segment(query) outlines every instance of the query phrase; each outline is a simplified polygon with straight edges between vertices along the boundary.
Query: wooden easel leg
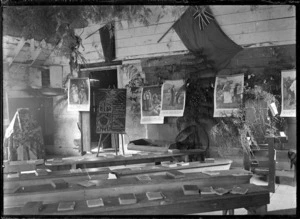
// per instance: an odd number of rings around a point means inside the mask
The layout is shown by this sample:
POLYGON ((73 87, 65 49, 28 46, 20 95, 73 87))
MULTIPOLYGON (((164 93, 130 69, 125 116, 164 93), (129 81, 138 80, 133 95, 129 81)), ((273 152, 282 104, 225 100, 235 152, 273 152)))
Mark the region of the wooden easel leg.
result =
POLYGON ((101 142, 102 135, 101 133, 99 138, 98 145, 98 149, 96 157, 98 157, 99 151, 100 150, 101 142))
POLYGON ((121 138, 122 146, 121 144, 122 148, 122 152, 124 156, 125 154, 124 145, 124 141, 123 136, 124 138, 123 134, 121 134, 121 138))

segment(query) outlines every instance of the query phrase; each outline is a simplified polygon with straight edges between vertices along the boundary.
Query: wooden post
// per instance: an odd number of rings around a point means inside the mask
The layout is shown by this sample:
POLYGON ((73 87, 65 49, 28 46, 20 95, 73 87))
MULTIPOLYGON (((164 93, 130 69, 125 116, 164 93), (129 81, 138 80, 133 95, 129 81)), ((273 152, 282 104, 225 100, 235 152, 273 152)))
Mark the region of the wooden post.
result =
POLYGON ((276 167, 275 169, 276 162, 274 144, 274 137, 267 137, 268 146, 269 164, 268 187, 269 191, 273 193, 275 192, 275 180, 276 174, 275 175, 276 167))
POLYGON ((90 112, 81 112, 81 116, 82 120, 81 120, 82 138, 82 143, 83 143, 82 147, 83 151, 91 151, 91 138, 90 121, 90 112))

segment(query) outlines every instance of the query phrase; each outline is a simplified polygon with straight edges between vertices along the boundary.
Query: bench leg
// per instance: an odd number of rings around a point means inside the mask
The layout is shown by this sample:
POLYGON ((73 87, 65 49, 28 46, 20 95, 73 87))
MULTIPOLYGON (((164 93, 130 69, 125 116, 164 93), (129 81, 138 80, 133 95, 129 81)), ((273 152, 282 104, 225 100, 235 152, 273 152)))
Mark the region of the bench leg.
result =
POLYGON ((230 209, 228 210, 223 210, 223 215, 227 215, 228 212, 228 215, 234 215, 234 209, 230 209))
POLYGON ((262 205, 264 206, 252 207, 246 208, 248 212, 248 215, 266 215, 267 213, 267 205, 262 205))

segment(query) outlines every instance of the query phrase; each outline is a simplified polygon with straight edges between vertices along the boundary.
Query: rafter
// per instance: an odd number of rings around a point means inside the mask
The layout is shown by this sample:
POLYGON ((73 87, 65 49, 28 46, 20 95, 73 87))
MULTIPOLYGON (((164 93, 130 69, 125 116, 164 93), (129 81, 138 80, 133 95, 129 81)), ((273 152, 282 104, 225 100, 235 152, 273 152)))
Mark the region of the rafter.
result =
POLYGON ((17 56, 19 54, 26 42, 24 38, 21 38, 19 42, 18 41, 18 45, 15 47, 13 54, 14 54, 12 58, 9 62, 9 66, 13 63, 17 56))

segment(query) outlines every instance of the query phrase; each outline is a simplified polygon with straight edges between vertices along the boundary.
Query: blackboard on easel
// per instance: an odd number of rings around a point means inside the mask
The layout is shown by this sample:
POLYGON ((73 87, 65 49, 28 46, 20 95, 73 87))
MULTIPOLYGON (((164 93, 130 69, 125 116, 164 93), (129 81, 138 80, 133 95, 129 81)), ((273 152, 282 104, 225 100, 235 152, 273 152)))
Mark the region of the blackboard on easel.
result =
MULTIPOLYGON (((95 98, 97 106, 96 127, 96 133, 100 134, 98 145, 98 149, 97 156, 98 156, 100 148, 105 140, 109 135, 102 139, 102 134, 116 134, 113 136, 117 139, 117 134, 125 134, 125 130, 126 106, 126 89, 100 89, 95 92, 95 98)), ((122 135, 122 145, 123 153, 124 155, 123 137, 122 135)), ((117 146, 116 148, 116 156, 117 154, 117 146)))
POLYGON ((96 91, 97 116, 96 119, 96 132, 101 134, 105 133, 114 134, 125 134, 125 129, 126 107, 126 89, 100 89, 96 91))

